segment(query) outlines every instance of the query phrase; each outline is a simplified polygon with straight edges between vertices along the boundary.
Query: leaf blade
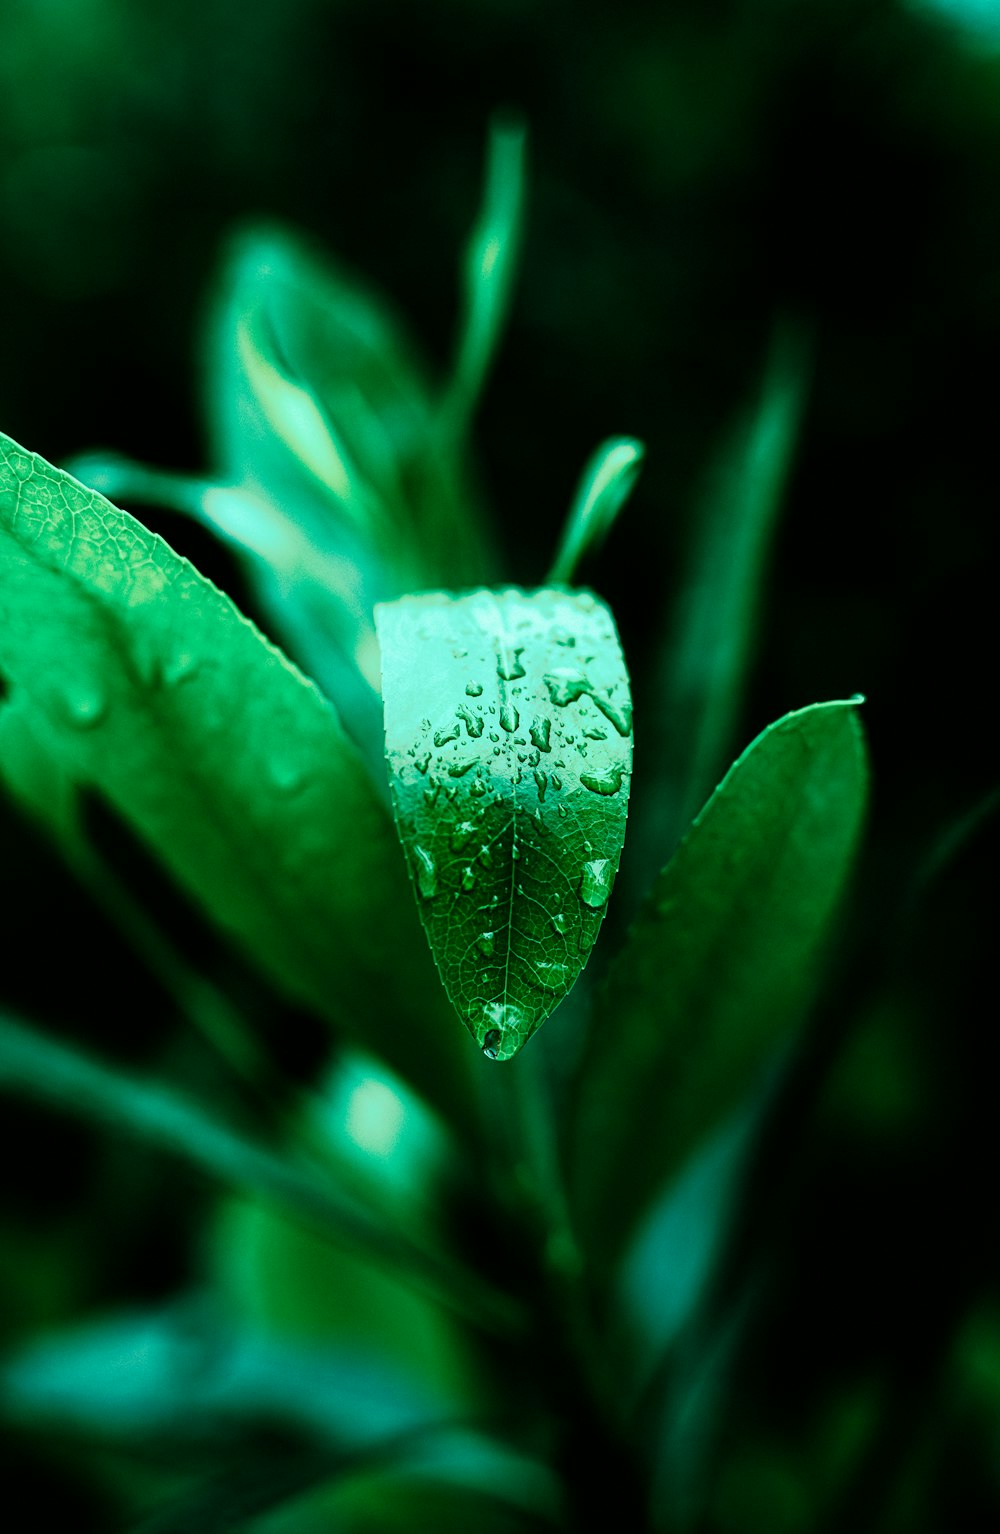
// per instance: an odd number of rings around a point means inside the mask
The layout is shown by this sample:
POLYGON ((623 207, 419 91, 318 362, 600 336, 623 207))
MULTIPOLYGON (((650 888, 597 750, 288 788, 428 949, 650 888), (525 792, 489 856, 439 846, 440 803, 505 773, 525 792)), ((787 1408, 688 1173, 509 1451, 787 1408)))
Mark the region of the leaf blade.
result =
MULTIPOLYGON (((153 849, 181 885, 278 986, 357 1036, 456 1122, 468 1122, 464 1067, 440 1026, 425 956, 407 906, 390 825, 332 708, 303 676, 241 616, 232 603, 160 539, 98 495, 0 434, 0 668, 12 683, 12 697, 0 712, 0 771, 8 716, 27 715, 34 749, 52 759, 62 777, 98 790, 153 849), (392 945, 397 964, 386 975, 382 942, 392 945)), ((15 772, 12 785, 44 821, 50 809, 15 772)), ((65 813, 55 831, 68 835, 65 813)))
POLYGON ((853 701, 819 704, 788 715, 765 730, 735 763, 662 873, 601 991, 585 1056, 574 1131, 575 1202, 583 1233, 603 1266, 614 1260, 650 1197, 671 1178, 710 1129, 736 1107, 805 1011, 818 980, 821 952, 859 844, 866 798, 867 772, 863 737, 853 701))
POLYGON ((631 759, 631 710, 627 674, 611 615, 589 592, 432 593, 381 606, 375 613, 382 651, 387 756, 394 809, 420 913, 443 984, 458 1014, 488 1058, 510 1059, 573 986, 598 933, 623 846, 631 759))

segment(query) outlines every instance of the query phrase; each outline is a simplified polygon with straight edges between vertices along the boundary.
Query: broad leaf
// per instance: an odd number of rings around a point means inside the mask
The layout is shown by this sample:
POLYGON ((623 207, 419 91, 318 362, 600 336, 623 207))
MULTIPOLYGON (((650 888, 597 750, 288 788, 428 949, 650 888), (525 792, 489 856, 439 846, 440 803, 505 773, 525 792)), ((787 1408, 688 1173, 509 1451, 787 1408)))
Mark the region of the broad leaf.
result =
POLYGON ((571 1161, 579 1222, 590 1252, 604 1264, 612 1261, 649 1201, 707 1135, 740 1103, 799 1023, 818 983, 823 947, 856 851, 866 798, 866 757, 854 700, 817 705, 788 715, 765 731, 733 766, 656 882, 645 908, 613 966, 598 1002, 582 1068, 571 1161))
POLYGON ((488 1058, 507 1059, 514 1055, 573 985, 596 939, 616 872, 624 838, 631 760, 631 709, 628 678, 611 614, 592 594, 551 590, 412 596, 378 609, 388 765, 396 819, 424 927, 445 988, 463 1022, 488 1058))
MULTIPOLYGON (((99 792, 164 861, 173 875, 276 983, 346 1028, 454 1117, 465 1115, 464 1068, 440 1023, 430 975, 410 914, 389 820, 327 701, 237 612, 231 602, 137 521, 0 435, 0 670, 11 686, 11 699, 0 710, 0 770, 9 751, 30 744, 33 761, 51 761, 53 784, 79 783, 99 792)), ((12 785, 58 833, 72 834, 64 791, 53 818, 35 780, 15 759, 7 772, 12 785)))

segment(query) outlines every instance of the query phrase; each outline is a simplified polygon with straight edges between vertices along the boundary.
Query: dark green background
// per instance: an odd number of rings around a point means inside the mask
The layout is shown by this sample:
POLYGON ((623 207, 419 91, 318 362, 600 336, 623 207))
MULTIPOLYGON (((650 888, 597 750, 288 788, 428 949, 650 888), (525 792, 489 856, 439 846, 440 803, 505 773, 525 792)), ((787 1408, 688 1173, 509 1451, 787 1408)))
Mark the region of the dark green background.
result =
MULTIPOLYGON (((674 596, 697 492, 726 427, 757 386, 774 322, 791 317, 813 339, 814 375, 772 570, 742 739, 790 708, 862 690, 874 765, 873 828, 850 919, 853 957, 822 1013, 823 1039, 854 1018, 854 1043, 821 1062, 795 1159, 772 1164, 762 1240, 784 1276, 740 1374, 729 1427, 734 1447, 713 1528, 800 1528, 795 1475, 811 1483, 802 1425, 828 1399, 857 1399, 868 1459, 829 1511, 830 1526, 885 1527, 962 1528, 1000 1503, 1000 1361, 966 1339, 997 1335, 995 1090, 987 1068, 994 1004, 996 828, 988 816, 924 899, 904 913, 924 858, 996 786, 997 382, 1000 352, 1000 61, 899 4, 844 0, 671 0, 660 5, 439 0, 419 5, 200 0, 145 7, 114 0, 17 1, 0 10, 0 425, 57 464, 96 445, 188 471, 204 466, 196 340, 219 247, 236 222, 264 215, 295 224, 390 294, 442 369, 452 341, 459 250, 477 204, 487 119, 496 108, 520 109, 530 128, 528 229, 511 325, 480 416, 476 443, 511 579, 541 580, 581 461, 604 434, 632 432, 649 447, 642 483, 589 577, 615 609, 642 705, 653 707, 649 647, 674 596)), ((1 1330, 172 1290, 187 1274, 187 1214, 164 1167, 4 1101, 0 1126, 9 1231, 55 1230, 49 1246, 19 1268, 15 1234, 5 1238, 1 1330), (113 1219, 137 1178, 143 1195, 125 1230, 113 1219)), ((5 1001, 45 1021, 83 1007, 92 1042, 146 1063, 171 1047, 165 999, 71 887, 37 835, 5 813, 5 1001)), ((156 524, 242 601, 238 572, 198 532, 156 524)), ((51 1516, 78 1496, 22 1456, 12 1474, 51 1516)), ((143 870, 193 957, 219 964, 212 941, 143 870)), ((320 1048, 313 1023, 280 1033, 288 1071, 307 1074, 320 1048)))

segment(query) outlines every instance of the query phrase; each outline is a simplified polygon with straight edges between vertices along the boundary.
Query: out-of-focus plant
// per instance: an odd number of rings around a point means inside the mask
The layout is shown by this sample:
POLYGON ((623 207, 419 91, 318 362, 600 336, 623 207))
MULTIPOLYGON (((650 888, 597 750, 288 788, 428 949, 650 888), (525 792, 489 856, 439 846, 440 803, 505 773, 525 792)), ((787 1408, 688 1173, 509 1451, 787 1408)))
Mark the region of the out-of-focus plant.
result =
POLYGON ((0 1409, 10 1429, 91 1457, 91 1474, 144 1529, 578 1529, 604 1507, 620 1526, 694 1530, 715 1515, 726 1378, 766 1279, 740 1264, 743 1204, 819 993, 862 831, 868 777, 856 698, 797 705, 733 758, 762 582, 809 374, 803 337, 781 326, 758 398, 723 448, 676 613, 647 625, 656 640, 634 700, 611 612, 579 577, 601 586, 598 552, 638 475, 642 445, 610 437, 585 470, 547 581, 533 591, 503 585, 468 459, 470 426, 508 307, 522 210, 523 131, 504 123, 493 134, 482 210, 466 249, 454 365, 444 385, 431 384, 402 325, 362 285, 283 229, 248 230, 232 244, 212 304, 204 363, 211 471, 194 481, 109 457, 80 460, 71 475, 0 437, 0 775, 10 797, 44 830, 208 1042, 235 1105, 225 1113, 191 1084, 136 1075, 22 1018, 0 1018, 0 1086, 190 1165, 219 1189, 203 1220, 200 1287, 159 1308, 107 1315, 27 1341, 0 1364, 0 1409), (93 832, 95 807, 155 855, 175 885, 289 1006, 330 1024, 332 1057, 308 1090, 276 1081, 269 1049, 233 1000, 183 956, 93 832), (284 648, 271 644, 216 587, 115 501, 192 516, 238 551, 256 613, 284 648), (585 970, 618 876, 639 914, 585 970))

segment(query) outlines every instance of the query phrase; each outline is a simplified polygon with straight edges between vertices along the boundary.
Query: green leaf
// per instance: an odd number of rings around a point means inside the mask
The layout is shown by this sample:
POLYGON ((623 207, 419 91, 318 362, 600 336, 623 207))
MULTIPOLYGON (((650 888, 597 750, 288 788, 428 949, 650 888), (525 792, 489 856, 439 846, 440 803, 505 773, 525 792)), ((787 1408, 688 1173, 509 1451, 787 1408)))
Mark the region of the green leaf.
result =
POLYGON ((582 1068, 573 1137, 572 1169, 577 1213, 586 1245, 602 1265, 611 1265, 650 1200, 708 1135, 739 1105, 801 1021, 818 985, 823 949, 858 846, 866 797, 866 755, 854 701, 821 704, 790 714, 763 732, 731 769, 658 879, 600 994, 582 1068))
POLYGON ((11 685, 11 700, 0 709, 0 769, 56 833, 73 834, 64 797, 54 818, 7 731, 8 718, 38 759, 54 763, 53 778, 97 790, 163 860, 176 879, 276 983, 355 1035, 459 1123, 467 1121, 466 1068, 442 1024, 430 972, 408 906, 390 823, 330 705, 236 610, 231 602, 139 523, 72 479, 0 435, 0 670, 11 685))
POLYGON ((695 507, 689 548, 678 598, 672 605, 672 636, 662 674, 658 719, 652 721, 651 759, 659 765, 657 792, 644 799, 640 841, 647 854, 674 846, 729 761, 736 744, 745 685, 758 641, 760 604, 771 548, 796 448, 810 380, 811 355, 807 336, 784 322, 776 327, 757 399, 736 419, 718 448, 695 507))
POLYGON ((361 617, 369 624, 373 602, 433 582, 459 583, 483 578, 483 536, 466 497, 461 462, 440 433, 437 409, 410 341, 381 299, 286 231, 250 230, 234 241, 220 284, 208 345, 209 382, 207 403, 215 456, 224 479, 254 489, 281 509, 319 555, 343 563, 340 600, 356 599, 361 617))
POLYGON ((631 762, 631 709, 628 678, 611 614, 592 594, 549 590, 412 596, 378 609, 388 763, 394 810, 422 920, 445 988, 460 1017, 488 1058, 510 1059, 572 987, 596 938, 616 872, 624 837, 631 762))
POLYGON ((636 482, 645 453, 644 445, 635 438, 617 437, 602 442, 585 467, 565 526, 561 544, 548 579, 552 584, 571 583, 582 560, 599 549, 636 482))
POLYGON ((442 417, 450 433, 457 436, 466 431, 477 404, 507 316, 520 247, 524 196, 524 150, 526 131, 522 122, 498 120, 491 127, 483 202, 465 252, 463 275, 463 315, 452 379, 442 406, 442 417))
POLYGON ((0 1090, 31 1098, 113 1132, 129 1136, 184 1161, 224 1185, 258 1197, 265 1205, 282 1209, 307 1228, 356 1253, 462 1316, 487 1327, 507 1329, 515 1315, 506 1299, 482 1284, 475 1274, 441 1255, 439 1248, 415 1229, 377 1216, 357 1195, 223 1124, 190 1097, 93 1059, 74 1047, 52 1040, 20 1021, 0 1014, 0 1090))

